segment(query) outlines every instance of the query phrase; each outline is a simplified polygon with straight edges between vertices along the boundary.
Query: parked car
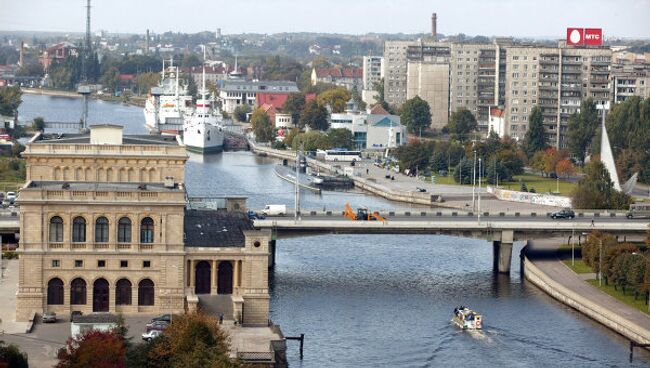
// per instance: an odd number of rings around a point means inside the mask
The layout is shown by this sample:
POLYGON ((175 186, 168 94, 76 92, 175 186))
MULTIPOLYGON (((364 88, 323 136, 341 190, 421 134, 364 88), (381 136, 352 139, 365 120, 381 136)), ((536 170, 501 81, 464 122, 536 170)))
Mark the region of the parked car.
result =
POLYGON ((5 199, 9 200, 12 205, 15 201, 16 197, 16 193, 14 192, 7 192, 5 198, 5 199))
POLYGON ((562 210, 555 212, 550 215, 550 217, 554 219, 561 218, 568 218, 572 219, 575 218, 575 212, 569 208, 563 208, 562 210))
POLYGON ((154 318, 149 322, 152 323, 153 323, 157 321, 163 321, 169 323, 171 323, 171 318, 172 320, 171 314, 164 314, 162 315, 154 318))
POLYGON ((286 215, 287 211, 287 209, 286 205, 282 204, 283 205, 266 205, 262 212, 265 216, 282 216, 286 215))
POLYGON ((142 334, 142 340, 147 341, 149 341, 161 335, 162 335, 163 332, 160 330, 152 330, 142 334))
POLYGON ((2 201, 2 206, 3 208, 7 208, 12 205, 11 201, 6 198, 3 200, 2 201))
POLYGON ((55 312, 45 312, 42 317, 42 322, 45 323, 56 323, 57 319, 56 314, 55 312))
POLYGON ((258 214, 257 212, 248 210, 250 211, 247 212, 248 219, 251 220, 259 219, 262 220, 266 218, 266 216, 262 213, 258 214))
POLYGON ((72 322, 76 316, 80 316, 84 314, 80 311, 72 311, 70 317, 70 321, 72 322))
POLYGON ((162 321, 155 321, 146 325, 146 332, 149 332, 153 330, 157 330, 162 331, 168 327, 169 323, 170 322, 162 321))

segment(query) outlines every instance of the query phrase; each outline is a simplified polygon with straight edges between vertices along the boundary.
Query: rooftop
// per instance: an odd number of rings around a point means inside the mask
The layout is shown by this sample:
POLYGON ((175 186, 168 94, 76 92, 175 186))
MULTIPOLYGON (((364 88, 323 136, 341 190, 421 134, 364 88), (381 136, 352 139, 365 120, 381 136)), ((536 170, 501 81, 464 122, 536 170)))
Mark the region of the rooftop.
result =
MULTIPOLYGON (((61 134, 53 133, 39 135, 31 144, 90 144, 90 133, 80 134, 71 134, 65 133, 61 134)), ((123 144, 140 145, 158 145, 177 146, 178 144, 175 136, 157 135, 124 135, 122 142, 123 144)))
POLYGON ((185 211, 184 222, 184 241, 186 247, 243 247, 245 243, 244 231, 249 230, 253 230, 253 225, 245 213, 229 212, 221 210, 197 209, 189 209, 185 211))
POLYGON ((288 93, 299 92, 296 82, 288 81, 257 81, 235 80, 229 80, 225 82, 222 91, 233 92, 255 92, 278 93, 288 93))
POLYGON ((79 191, 118 191, 122 192, 135 191, 140 191, 144 192, 148 191, 155 192, 165 191, 170 192, 182 192, 184 191, 183 187, 175 183, 173 187, 167 188, 161 183, 146 183, 146 184, 122 182, 72 182, 50 181, 31 181, 26 189, 64 190, 79 191))

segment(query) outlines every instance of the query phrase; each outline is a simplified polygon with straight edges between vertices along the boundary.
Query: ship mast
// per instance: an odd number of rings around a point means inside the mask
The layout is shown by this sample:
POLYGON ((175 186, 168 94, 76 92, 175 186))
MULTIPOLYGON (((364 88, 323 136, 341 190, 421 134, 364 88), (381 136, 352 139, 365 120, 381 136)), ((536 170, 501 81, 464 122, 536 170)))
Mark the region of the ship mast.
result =
POLYGON ((205 73, 205 69, 206 49, 204 44, 203 47, 203 52, 202 73, 202 95, 203 111, 202 118, 205 123, 206 115, 206 108, 205 104, 207 103, 206 96, 206 86, 205 73))

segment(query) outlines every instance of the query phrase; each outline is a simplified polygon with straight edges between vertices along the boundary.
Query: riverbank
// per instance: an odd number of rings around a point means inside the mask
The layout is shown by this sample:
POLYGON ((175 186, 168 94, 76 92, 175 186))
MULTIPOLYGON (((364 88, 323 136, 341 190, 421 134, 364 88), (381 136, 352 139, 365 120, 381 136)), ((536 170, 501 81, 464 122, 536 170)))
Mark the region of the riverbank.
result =
MULTIPOLYGON (((40 88, 20 88, 24 94, 40 95, 56 97, 77 98, 81 98, 81 95, 75 92, 70 91, 40 88)), ((113 102, 118 103, 123 103, 131 106, 144 107, 146 99, 145 97, 137 96, 131 96, 126 100, 121 97, 117 97, 107 94, 97 95, 99 94, 90 94, 91 99, 113 102)))
POLYGON ((650 344, 650 317, 634 308, 627 305, 604 293, 584 280, 563 263, 557 255, 559 245, 565 240, 559 238, 536 241, 530 241, 522 259, 525 278, 559 301, 567 305, 636 343, 650 344))

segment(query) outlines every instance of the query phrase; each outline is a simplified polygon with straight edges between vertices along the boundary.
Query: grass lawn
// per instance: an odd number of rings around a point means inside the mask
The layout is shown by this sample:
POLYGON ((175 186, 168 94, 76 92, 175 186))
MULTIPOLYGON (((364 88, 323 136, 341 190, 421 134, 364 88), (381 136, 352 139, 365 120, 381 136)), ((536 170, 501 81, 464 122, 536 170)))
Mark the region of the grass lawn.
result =
POLYGON ((565 265, 566 265, 576 273, 578 274, 593 273, 594 271, 580 259, 576 259, 575 262, 575 266, 572 266, 571 258, 563 261, 565 265))
POLYGON ((587 282, 620 301, 639 310, 644 313, 649 314, 648 307, 645 303, 646 302, 645 297, 641 295, 634 300, 633 292, 629 291, 624 295, 621 290, 615 290, 613 285, 604 285, 601 287, 598 286, 598 280, 588 280, 587 282))
MULTIPOLYGON (((527 174, 517 175, 513 177, 513 182, 508 182, 500 183, 500 188, 515 190, 519 191, 521 187, 520 180, 525 183, 528 189, 534 188, 537 193, 555 192, 557 188, 557 179, 548 178, 526 173, 527 174)), ((559 182, 559 191, 561 195, 568 196, 577 184, 571 182, 567 182, 560 179, 559 182)))

